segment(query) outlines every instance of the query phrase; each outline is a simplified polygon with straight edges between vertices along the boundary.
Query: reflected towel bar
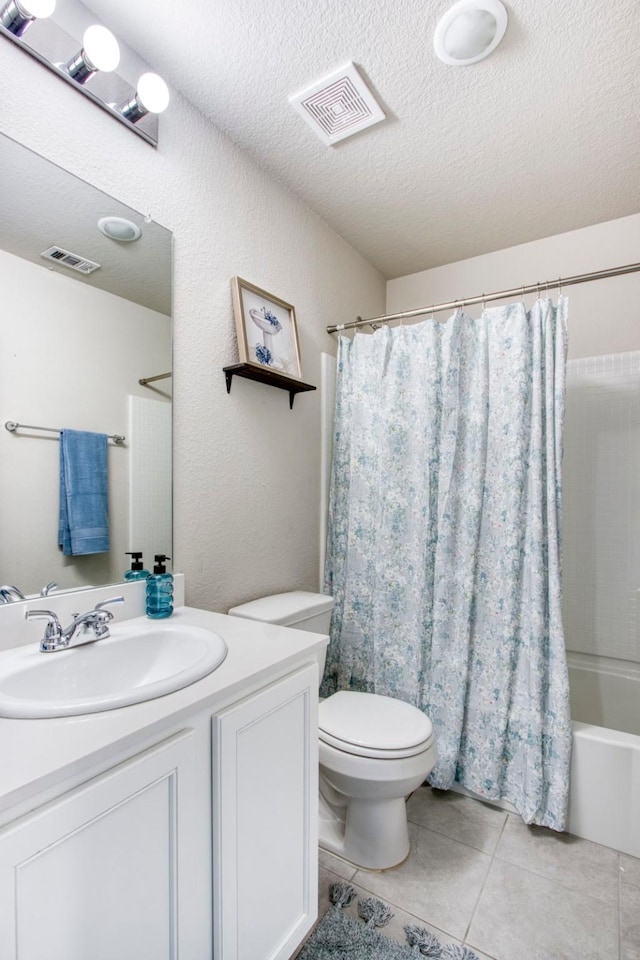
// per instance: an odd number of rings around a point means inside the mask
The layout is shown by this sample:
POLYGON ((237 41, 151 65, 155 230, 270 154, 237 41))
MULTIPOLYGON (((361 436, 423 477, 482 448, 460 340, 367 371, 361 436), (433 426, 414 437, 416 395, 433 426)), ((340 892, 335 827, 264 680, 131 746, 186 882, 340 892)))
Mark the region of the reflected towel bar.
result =
MULTIPOLYGON (((62 432, 61 428, 50 428, 38 426, 23 424, 13 421, 5 421, 5 429, 12 433, 20 429, 25 429, 42 431, 56 433, 60 434, 62 432)), ((113 435, 107 435, 109 439, 113 440, 114 444, 121 445, 125 442, 126 438, 124 435, 115 434, 113 435)))
POLYGON ((173 377, 171 372, 161 374, 139 379, 138 382, 139 384, 144 386, 150 383, 155 381, 173 377))

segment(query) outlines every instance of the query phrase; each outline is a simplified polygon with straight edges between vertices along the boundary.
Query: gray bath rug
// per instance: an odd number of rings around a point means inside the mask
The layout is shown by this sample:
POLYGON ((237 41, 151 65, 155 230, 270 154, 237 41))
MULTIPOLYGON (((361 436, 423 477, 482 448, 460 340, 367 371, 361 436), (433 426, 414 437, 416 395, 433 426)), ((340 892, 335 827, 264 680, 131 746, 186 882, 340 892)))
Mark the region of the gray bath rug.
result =
POLYGON ((434 960, 478 960, 477 954, 466 947, 454 945, 442 945, 433 933, 420 926, 408 926, 404 928, 407 939, 406 945, 383 936, 376 928, 386 925, 393 915, 388 906, 381 901, 373 898, 359 899, 358 914, 363 923, 353 919, 342 910, 356 898, 356 892, 353 886, 343 881, 330 885, 329 892, 331 906, 297 956, 297 960, 419 960, 425 956, 434 960))

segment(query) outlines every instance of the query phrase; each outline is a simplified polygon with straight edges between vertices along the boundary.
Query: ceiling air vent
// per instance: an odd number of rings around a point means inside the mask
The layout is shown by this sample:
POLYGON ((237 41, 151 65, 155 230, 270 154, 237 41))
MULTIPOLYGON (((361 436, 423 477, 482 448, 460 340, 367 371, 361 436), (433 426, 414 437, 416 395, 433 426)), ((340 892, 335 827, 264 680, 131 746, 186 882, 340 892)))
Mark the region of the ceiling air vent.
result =
POLYGON ((87 275, 100 268, 100 264, 94 262, 56 246, 52 246, 40 254, 44 258, 53 261, 83 274, 87 275))
POLYGON ((289 98, 289 102, 303 117, 325 144, 331 145, 385 119, 385 115, 352 62, 297 94, 289 98))

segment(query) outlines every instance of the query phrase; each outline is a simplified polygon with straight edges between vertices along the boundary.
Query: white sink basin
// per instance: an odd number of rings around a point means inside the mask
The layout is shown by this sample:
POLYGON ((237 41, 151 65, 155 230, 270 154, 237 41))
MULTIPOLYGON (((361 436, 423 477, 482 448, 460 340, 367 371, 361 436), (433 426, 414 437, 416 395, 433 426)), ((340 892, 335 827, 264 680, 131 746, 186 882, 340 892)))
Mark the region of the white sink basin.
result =
POLYGON ((156 698, 180 689, 204 677, 221 664, 227 653, 226 642, 215 633, 203 628, 172 623, 126 622, 111 624, 109 638, 66 650, 43 654, 35 644, 0 653, 0 718, 33 718, 62 717, 108 710, 156 698))

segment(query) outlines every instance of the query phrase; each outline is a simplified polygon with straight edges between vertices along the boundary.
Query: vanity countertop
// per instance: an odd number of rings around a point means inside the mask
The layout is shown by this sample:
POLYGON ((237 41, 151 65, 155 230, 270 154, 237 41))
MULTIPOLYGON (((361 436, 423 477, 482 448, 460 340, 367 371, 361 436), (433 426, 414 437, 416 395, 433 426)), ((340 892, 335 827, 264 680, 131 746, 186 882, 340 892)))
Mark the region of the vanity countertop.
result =
MULTIPOLYGON (((0 719, 0 813, 38 793, 82 772, 88 762, 101 763, 135 745, 136 741, 153 736, 200 711, 217 712, 305 662, 311 662, 328 641, 327 637, 294 629, 271 625, 183 606, 174 611, 171 623, 203 627, 218 633, 227 642, 228 652, 223 663, 209 675, 186 687, 156 699, 108 711, 63 718, 29 720, 25 719, 0 719)), ((133 618, 132 625, 147 618, 133 618)))

